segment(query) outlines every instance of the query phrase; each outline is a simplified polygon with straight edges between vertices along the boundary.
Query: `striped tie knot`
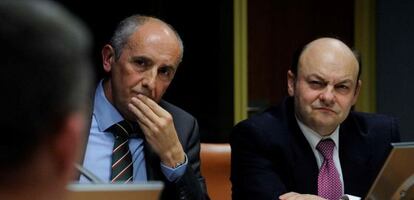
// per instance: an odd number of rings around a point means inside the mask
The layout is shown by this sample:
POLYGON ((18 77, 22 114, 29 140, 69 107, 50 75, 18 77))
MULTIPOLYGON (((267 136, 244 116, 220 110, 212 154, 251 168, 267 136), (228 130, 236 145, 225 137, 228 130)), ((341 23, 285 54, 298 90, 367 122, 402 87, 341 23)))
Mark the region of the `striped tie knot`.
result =
POLYGON ((129 121, 127 120, 123 120, 111 126, 108 130, 113 133, 115 137, 134 138, 140 138, 145 139, 145 138, 138 124, 139 123, 129 121))

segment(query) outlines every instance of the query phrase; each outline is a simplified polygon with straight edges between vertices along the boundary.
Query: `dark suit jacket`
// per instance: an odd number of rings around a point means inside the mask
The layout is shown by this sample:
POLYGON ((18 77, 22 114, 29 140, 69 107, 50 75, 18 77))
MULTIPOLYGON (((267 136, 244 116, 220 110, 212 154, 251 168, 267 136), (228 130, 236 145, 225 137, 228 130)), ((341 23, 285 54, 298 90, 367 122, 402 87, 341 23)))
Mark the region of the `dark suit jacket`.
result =
POLYGON ((165 200, 198 200, 209 199, 207 193, 205 181, 200 172, 200 159, 199 155, 200 149, 200 139, 197 121, 193 116, 181 109, 163 100, 158 104, 169 112, 173 118, 178 137, 188 158, 188 163, 187 168, 183 176, 179 178, 176 182, 169 182, 161 171, 159 156, 154 152, 148 143, 144 143, 144 150, 148 180, 159 180, 163 181, 165 186, 160 199, 165 200))
MULTIPOLYGON (((242 122, 235 126, 232 132, 230 141, 232 149, 231 177, 233 194, 233 199, 278 199, 279 195, 292 191, 309 194, 317 194, 317 184, 318 168, 316 159, 308 142, 301 131, 294 116, 293 99, 288 97, 279 107, 273 107, 262 113, 242 122)), ((339 128, 339 154, 343 177, 345 194, 349 194, 364 197, 368 191, 391 149, 390 142, 399 142, 399 133, 395 119, 382 115, 351 112, 339 128)))
POLYGON ((169 182, 161 171, 160 164, 160 158, 151 148, 146 142, 145 147, 145 155, 147 174, 149 180, 161 180, 164 182, 165 186, 161 199, 183 199, 188 200, 209 199, 207 193, 205 181, 200 172, 200 159, 199 155, 200 149, 200 138, 198 130, 198 125, 196 120, 193 116, 181 109, 167 102, 162 100, 159 105, 169 112, 173 117, 175 126, 179 139, 188 158, 188 164, 186 172, 179 180, 174 183, 169 182))

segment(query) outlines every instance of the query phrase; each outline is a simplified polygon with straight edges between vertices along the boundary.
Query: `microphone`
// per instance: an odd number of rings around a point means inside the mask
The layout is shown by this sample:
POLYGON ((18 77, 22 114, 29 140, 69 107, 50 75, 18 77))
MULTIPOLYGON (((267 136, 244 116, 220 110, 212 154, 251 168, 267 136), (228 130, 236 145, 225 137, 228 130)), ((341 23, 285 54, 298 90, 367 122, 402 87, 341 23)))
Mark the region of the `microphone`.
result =
POLYGON ((81 175, 82 175, 92 183, 97 184, 99 184, 104 183, 104 182, 90 171, 83 167, 77 163, 74 163, 75 168, 79 171, 81 175))

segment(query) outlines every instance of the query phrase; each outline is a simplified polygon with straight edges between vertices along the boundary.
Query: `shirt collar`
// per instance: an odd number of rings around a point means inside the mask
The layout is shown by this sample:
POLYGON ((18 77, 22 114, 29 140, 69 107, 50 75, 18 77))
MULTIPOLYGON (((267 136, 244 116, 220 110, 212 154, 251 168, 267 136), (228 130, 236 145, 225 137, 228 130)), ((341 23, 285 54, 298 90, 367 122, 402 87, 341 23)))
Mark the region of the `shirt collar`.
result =
POLYGON ((299 126, 299 127, 307 140, 313 149, 316 149, 316 147, 320 140, 325 139, 331 138, 334 142, 338 150, 339 148, 339 131, 340 125, 336 128, 332 134, 327 136, 323 136, 323 137, 313 130, 307 126, 302 122, 295 116, 297 122, 299 126))
POLYGON ((103 132, 104 131, 116 123, 120 122, 124 119, 118 111, 109 101, 106 97, 104 92, 103 85, 103 80, 101 80, 98 85, 95 94, 94 103, 93 114, 96 120, 98 125, 99 131, 103 132))

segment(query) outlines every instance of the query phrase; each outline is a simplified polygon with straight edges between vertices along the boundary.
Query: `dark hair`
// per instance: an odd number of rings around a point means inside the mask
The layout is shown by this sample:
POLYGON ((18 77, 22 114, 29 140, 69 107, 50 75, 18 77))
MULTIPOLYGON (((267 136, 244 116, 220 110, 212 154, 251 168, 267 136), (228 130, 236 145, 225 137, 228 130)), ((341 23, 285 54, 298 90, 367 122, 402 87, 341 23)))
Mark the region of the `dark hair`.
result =
POLYGON ((79 20, 55 3, 47 1, 1 0, 0 5, 0 42, 1 46, 0 53, 1 66, 0 71, 0 90, 2 94, 0 105, 1 116, 0 125, 1 129, 0 150, 0 169, 13 169, 22 165, 37 148, 39 144, 49 138, 53 138, 56 131, 60 128, 62 120, 69 114, 82 109, 86 109, 92 82, 91 78, 90 53, 91 39, 88 30, 79 20))
MULTIPOLYGON (((299 61, 302 54, 305 49, 307 48, 308 44, 307 44, 305 45, 304 45, 294 51, 292 57, 292 63, 290 69, 295 76, 297 76, 299 61)), ((360 77, 362 72, 362 68, 361 55, 358 51, 351 49, 359 65, 358 75, 357 76, 357 80, 360 80, 360 77)), ((337 38, 334 39, 337 39, 341 41, 341 40, 337 38)))

